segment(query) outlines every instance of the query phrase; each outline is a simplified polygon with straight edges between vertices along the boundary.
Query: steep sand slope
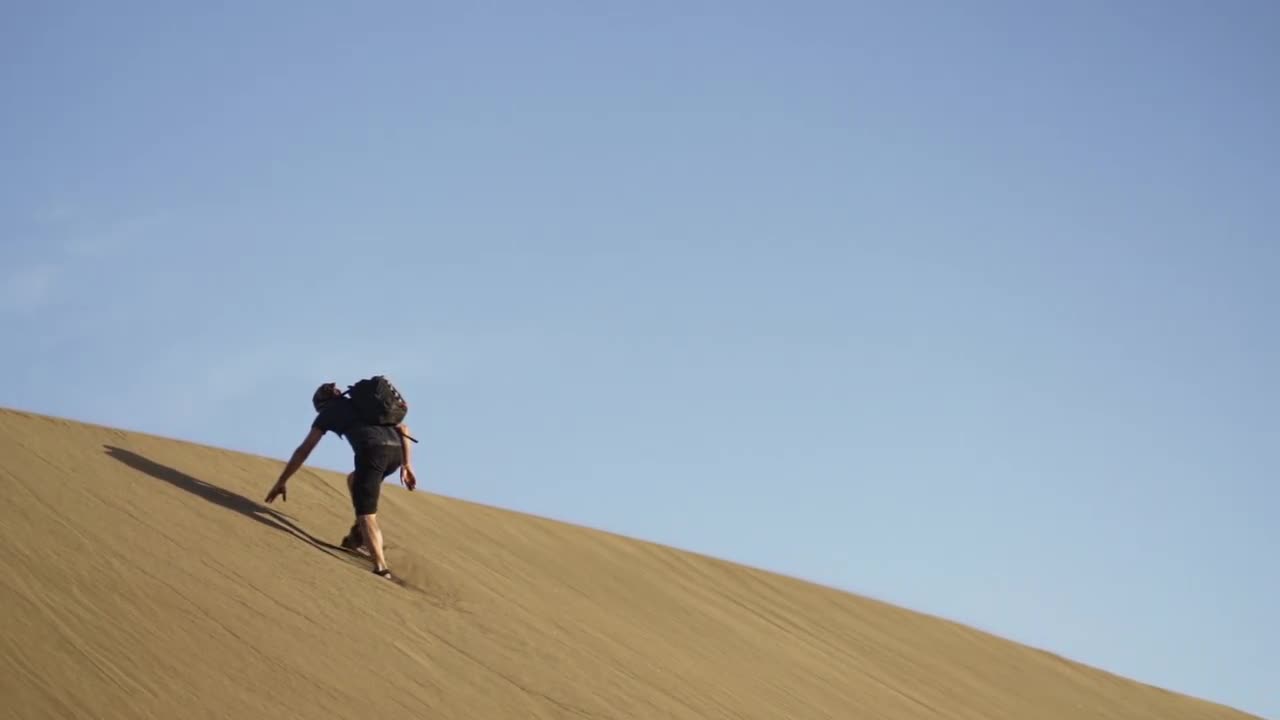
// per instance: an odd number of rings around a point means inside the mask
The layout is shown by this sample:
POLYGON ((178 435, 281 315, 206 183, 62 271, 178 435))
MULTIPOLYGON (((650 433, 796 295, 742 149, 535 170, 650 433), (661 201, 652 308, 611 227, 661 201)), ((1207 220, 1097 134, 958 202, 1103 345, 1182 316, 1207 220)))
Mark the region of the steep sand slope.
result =
POLYGON ((387 485, 382 516, 392 565, 418 588, 395 587, 317 543, 337 541, 350 522, 341 475, 304 469, 292 483, 287 504, 267 507, 260 502, 282 462, 31 414, 0 410, 1 553, 0 716, 19 718, 453 718, 475 720, 526 718, 945 718, 955 720, 1125 718, 1160 720, 1249 717, 1235 711, 1122 679, 958 625, 811 584, 600 532, 387 485))

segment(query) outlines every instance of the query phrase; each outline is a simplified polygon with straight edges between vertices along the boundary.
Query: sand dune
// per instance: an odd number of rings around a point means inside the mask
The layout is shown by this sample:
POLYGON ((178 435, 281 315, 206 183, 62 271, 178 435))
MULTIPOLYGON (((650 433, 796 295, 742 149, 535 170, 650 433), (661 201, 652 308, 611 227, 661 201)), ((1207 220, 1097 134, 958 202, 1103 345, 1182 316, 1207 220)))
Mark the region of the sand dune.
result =
POLYGON ((282 461, 26 413, 0 410, 0 486, 6 500, 0 514, 0 597, 5 611, 0 642, 0 717, 37 718, 415 718, 487 720, 538 718, 667 718, 1040 720, 1098 718, 1167 720, 1252 717, 1224 707, 1130 681, 963 626, 820 586, 645 542, 388 485, 381 515, 390 540, 389 559, 410 587, 392 586, 331 547, 350 524, 341 475, 305 469, 291 483, 287 504, 260 503, 282 461))

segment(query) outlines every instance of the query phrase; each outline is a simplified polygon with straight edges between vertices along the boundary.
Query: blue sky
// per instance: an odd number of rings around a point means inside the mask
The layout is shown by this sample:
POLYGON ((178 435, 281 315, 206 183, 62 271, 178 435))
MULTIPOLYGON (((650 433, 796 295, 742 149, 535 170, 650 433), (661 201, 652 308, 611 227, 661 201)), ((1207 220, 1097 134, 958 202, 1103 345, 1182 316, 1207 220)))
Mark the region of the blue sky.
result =
MULTIPOLYGON (((655 3, 359 4, 8 4, 0 28, 0 329, 4 336, 2 404, 285 458, 307 430, 310 392, 320 382, 388 372, 412 400, 421 483, 434 492, 599 527, 749 563, 951 617, 1127 675, 1280 719, 1277 530, 1280 249, 1274 239, 1280 196, 1280 11, 1274 3, 1138 3, 655 3)), ((344 442, 329 437, 313 459, 336 470, 350 462, 344 442)))

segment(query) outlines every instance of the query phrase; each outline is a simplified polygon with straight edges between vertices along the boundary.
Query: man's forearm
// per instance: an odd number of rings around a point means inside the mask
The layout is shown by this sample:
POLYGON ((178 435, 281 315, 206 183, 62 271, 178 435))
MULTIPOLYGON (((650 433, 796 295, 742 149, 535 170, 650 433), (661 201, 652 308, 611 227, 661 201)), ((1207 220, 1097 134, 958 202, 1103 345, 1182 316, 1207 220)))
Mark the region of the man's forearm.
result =
POLYGON ((305 461, 307 455, 302 448, 298 448, 294 452, 279 478, 280 483, 286 481, 299 470, 305 461))
POLYGON ((411 467, 411 451, 409 437, 409 426, 402 424, 400 426, 400 441, 402 448, 404 466, 411 467))

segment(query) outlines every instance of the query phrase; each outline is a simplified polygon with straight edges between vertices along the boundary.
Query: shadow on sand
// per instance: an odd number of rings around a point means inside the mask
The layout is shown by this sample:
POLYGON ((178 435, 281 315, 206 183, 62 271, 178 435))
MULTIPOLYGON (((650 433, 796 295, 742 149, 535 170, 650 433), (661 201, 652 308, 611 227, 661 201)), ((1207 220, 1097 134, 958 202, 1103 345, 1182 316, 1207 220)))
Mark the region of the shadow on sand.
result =
POLYGON ((270 508, 244 496, 209 483, 125 449, 104 444, 106 454, 118 461, 154 478, 161 480, 212 503, 233 511, 271 528, 290 534, 327 554, 346 553, 341 548, 316 538, 296 525, 292 520, 270 508))

